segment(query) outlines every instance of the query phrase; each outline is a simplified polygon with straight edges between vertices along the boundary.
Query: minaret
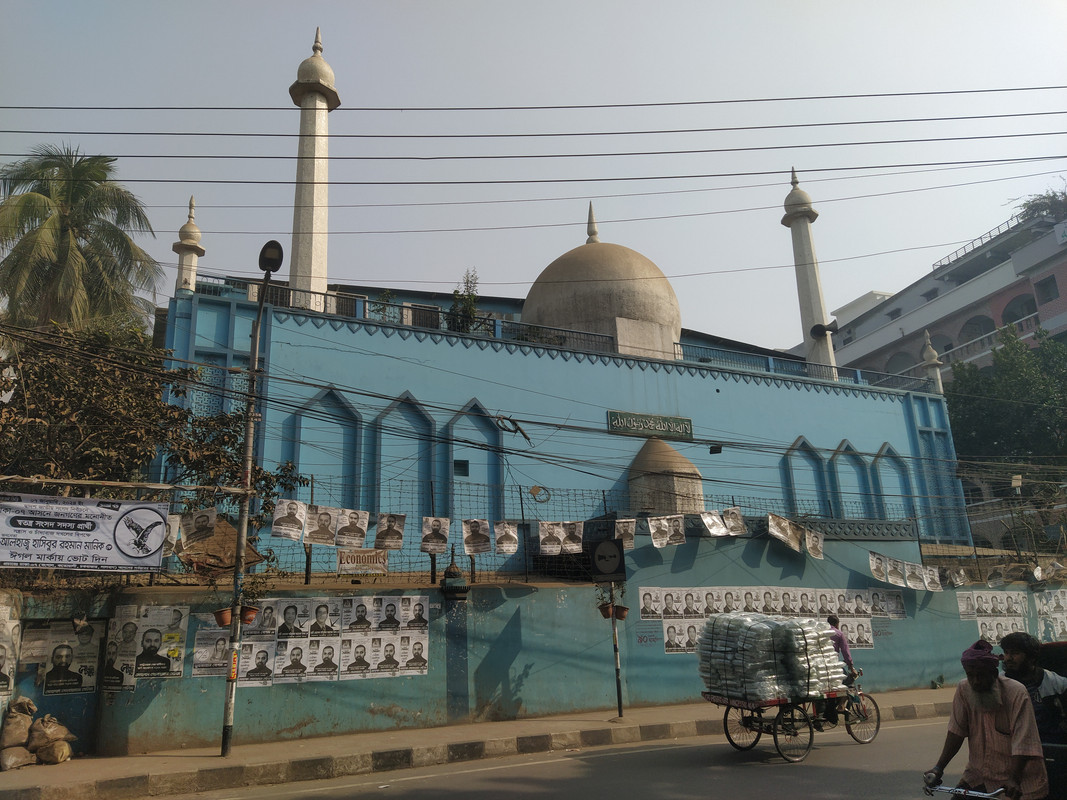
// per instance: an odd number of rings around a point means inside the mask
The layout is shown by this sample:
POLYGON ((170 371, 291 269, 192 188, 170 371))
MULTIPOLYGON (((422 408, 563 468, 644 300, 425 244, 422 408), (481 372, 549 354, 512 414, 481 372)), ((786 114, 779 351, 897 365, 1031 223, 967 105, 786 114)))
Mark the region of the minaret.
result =
POLYGON ((594 213, 592 201, 590 201, 588 210, 587 231, 587 239, 586 244, 596 243, 600 243, 597 225, 594 213))
POLYGON ((810 363, 822 364, 834 367, 836 363, 823 295, 810 225, 818 218, 818 213, 813 208, 810 196, 803 190, 799 189, 796 173, 793 168, 791 182, 792 188, 784 203, 785 213, 780 223, 791 230, 795 270, 806 360, 810 363))
POLYGON ((199 243, 201 239, 201 231, 194 222, 195 212, 195 197, 190 197, 187 222, 178 230, 179 241, 172 245, 172 249, 178 256, 178 269, 175 287, 175 296, 186 296, 195 292, 198 257, 203 256, 206 251, 199 243))
POLYGON ((932 344, 930 335, 928 330, 924 331, 925 341, 921 353, 923 360, 922 366, 933 386, 935 392, 939 394, 944 394, 943 379, 942 381, 941 370, 943 363, 938 357, 938 353, 932 344))
POLYGON ((289 274, 293 306, 323 311, 327 280, 328 190, 328 112, 341 105, 334 83, 334 73, 323 57, 320 31, 317 27, 312 56, 300 63, 296 82, 288 88, 292 101, 301 108, 293 227, 289 274))

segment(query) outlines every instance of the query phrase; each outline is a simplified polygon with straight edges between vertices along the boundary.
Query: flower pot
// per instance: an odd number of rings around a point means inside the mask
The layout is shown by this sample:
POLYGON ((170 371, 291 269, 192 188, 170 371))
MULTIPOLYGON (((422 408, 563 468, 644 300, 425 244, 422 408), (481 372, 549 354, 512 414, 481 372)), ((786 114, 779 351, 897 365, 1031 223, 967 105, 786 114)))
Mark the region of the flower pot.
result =
POLYGON ((598 606, 600 612, 605 619, 611 619, 613 612, 613 605, 610 603, 604 603, 598 606))
POLYGON ((614 609, 614 615, 617 620, 623 620, 627 617, 629 609, 628 607, 616 605, 614 609))
POLYGON ((250 624, 255 620, 259 610, 258 607, 252 606, 241 606, 241 619, 243 624, 250 624))
POLYGON ((216 623, 219 627, 225 627, 231 625, 232 613, 232 609, 229 607, 224 607, 213 612, 216 623))

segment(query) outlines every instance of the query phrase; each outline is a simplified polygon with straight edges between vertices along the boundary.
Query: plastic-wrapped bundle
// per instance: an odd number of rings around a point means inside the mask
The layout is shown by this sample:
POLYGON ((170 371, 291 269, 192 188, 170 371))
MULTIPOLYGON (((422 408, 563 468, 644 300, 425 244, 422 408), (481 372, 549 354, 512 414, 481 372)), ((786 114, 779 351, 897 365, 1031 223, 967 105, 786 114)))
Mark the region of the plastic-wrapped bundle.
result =
POLYGON ((826 623, 750 613, 717 614, 708 619, 698 641, 699 671, 708 691, 725 697, 753 702, 765 702, 779 698, 794 699, 821 695, 840 686, 843 675, 841 663, 830 641, 831 629, 826 623))

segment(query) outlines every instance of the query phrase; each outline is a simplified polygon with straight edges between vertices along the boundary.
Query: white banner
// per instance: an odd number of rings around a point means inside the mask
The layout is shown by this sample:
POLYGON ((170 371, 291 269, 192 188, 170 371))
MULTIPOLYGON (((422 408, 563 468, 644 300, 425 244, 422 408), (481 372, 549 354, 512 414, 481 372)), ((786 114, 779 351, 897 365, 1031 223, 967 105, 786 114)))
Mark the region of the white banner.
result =
POLYGON ((136 572, 160 569, 167 532, 169 504, 5 494, 0 496, 0 567, 30 567, 78 570, 136 572))

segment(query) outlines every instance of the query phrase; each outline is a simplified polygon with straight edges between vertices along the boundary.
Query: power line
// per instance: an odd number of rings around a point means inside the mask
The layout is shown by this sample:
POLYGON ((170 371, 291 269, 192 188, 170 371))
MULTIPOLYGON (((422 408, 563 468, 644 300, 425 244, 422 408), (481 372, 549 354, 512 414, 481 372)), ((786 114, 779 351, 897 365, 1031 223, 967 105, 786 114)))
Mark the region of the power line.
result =
MULTIPOLYGON (((1038 86, 896 92, 825 95, 783 96, 776 97, 634 103, 504 106, 404 106, 382 107, 340 107, 333 112, 416 112, 495 111, 614 109, 699 106, 704 105, 726 105, 783 102, 944 96, 979 95, 1003 93, 1032 92, 1067 89, 1067 85, 1038 86)), ((38 105, 34 106, 0 106, 0 110, 125 111, 222 111, 233 112, 256 111, 294 111, 292 106, 113 106, 38 105)))

